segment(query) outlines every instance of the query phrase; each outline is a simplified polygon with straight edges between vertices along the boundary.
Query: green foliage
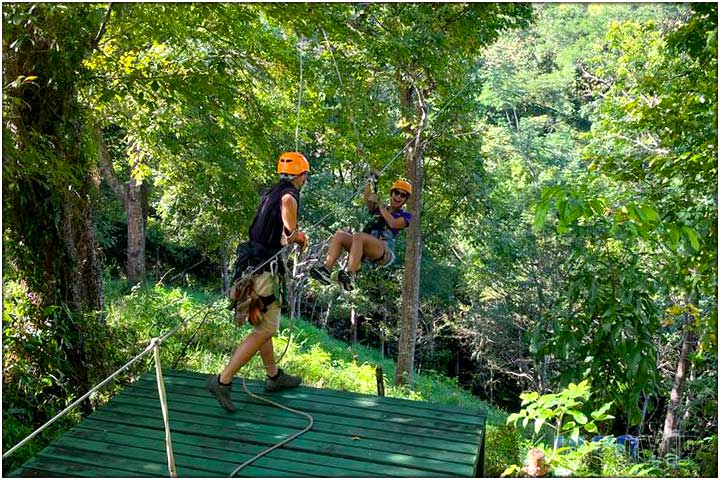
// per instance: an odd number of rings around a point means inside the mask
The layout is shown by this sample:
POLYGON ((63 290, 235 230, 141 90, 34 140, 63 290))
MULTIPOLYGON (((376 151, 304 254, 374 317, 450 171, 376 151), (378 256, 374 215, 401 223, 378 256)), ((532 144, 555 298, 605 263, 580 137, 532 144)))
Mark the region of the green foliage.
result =
POLYGON ((633 465, 628 471, 631 475, 641 477, 699 477, 698 465, 691 459, 685 458, 681 458, 674 454, 669 454, 660 459, 652 458, 646 462, 633 465))
POLYGON ((654 286, 640 267, 638 260, 617 246, 614 252, 606 245, 596 253, 589 244, 585 254, 570 257, 576 263, 568 278, 566 298, 555 304, 547 313, 547 322, 537 327, 532 347, 538 356, 553 354, 559 362, 560 380, 566 382, 582 376, 590 378, 594 384, 606 386, 596 394, 603 401, 613 401, 633 424, 640 421, 639 397, 642 391, 652 391, 657 387, 656 350, 653 333, 660 330, 659 312, 653 300, 654 286))
POLYGON ((598 423, 615 417, 606 413, 610 409, 611 403, 606 403, 596 410, 590 413, 590 419, 581 411, 591 394, 590 384, 586 379, 577 384, 571 383, 559 393, 540 395, 536 392, 524 393, 520 395, 524 408, 508 417, 507 422, 516 425, 518 421, 522 421, 523 428, 527 427, 529 422, 533 421, 534 435, 538 435, 543 427, 547 425, 553 430, 555 436, 568 435, 572 440, 577 442, 582 429, 588 433, 598 433, 598 423))
POLYGON ((698 476, 708 478, 716 478, 718 475, 718 438, 716 434, 711 436, 703 438, 699 440, 688 442, 687 446, 693 450, 692 458, 698 467, 698 476))
POLYGON ((659 228, 651 235, 656 250, 661 252, 658 269, 668 287, 682 295, 698 296, 702 306, 703 340, 715 350, 717 339, 707 334, 717 330, 716 280, 717 222, 716 191, 717 163, 717 95, 717 5, 692 5, 688 15, 665 31, 650 23, 631 22, 615 25, 609 33, 605 47, 608 53, 598 54, 593 60, 593 73, 603 81, 592 92, 599 97, 586 154, 592 161, 591 166, 653 204, 659 228))
POLYGON ((491 478, 499 478, 509 465, 518 464, 523 460, 520 456, 521 448, 521 433, 514 425, 506 424, 488 425, 486 429, 484 467, 484 476, 491 478))
MULTIPOLYGON (((581 432, 596 434, 598 430, 598 424, 614 417, 606 412, 612 407, 610 402, 604 404, 599 408, 589 413, 589 417, 583 412, 591 396, 591 389, 588 381, 584 380, 577 384, 571 383, 559 393, 541 395, 535 392, 521 394, 523 408, 519 412, 508 415, 507 423, 517 425, 519 420, 525 429, 529 422, 533 422, 533 443, 546 452, 546 462, 554 473, 559 474, 567 472, 576 475, 586 462, 589 455, 600 448, 600 443, 581 441, 581 432), (559 445, 557 439, 567 437, 579 445, 575 448, 559 445), (552 432, 550 439, 540 435, 544 428, 552 432), (549 441, 552 447, 547 447, 545 441, 549 441)), ((520 467, 512 464, 503 473, 503 477, 520 472, 520 467)))
MULTIPOLYGON (((7 450, 69 405, 85 392, 77 390, 79 384, 88 386, 78 366, 87 372, 87 382, 98 382, 107 376, 125 352, 120 352, 116 349, 124 336, 112 327, 108 327, 95 312, 79 316, 65 307, 41 307, 37 294, 32 293, 23 282, 14 281, 6 277, 3 283, 3 449, 7 450), (67 345, 81 345, 84 349, 68 349, 67 345), (84 352, 84 356, 78 359, 79 352, 84 352)), ((39 435, 37 439, 18 450, 3 466, 9 471, 14 469, 36 453, 59 433, 73 425, 80 419, 81 405, 39 435)), ((93 404, 101 403, 107 398, 108 390, 101 390, 90 399, 93 404)))
POLYGON ((611 25, 604 43, 593 46, 582 65, 585 97, 591 101, 583 108, 592 124, 583 153, 589 164, 586 171, 544 188, 535 210, 535 233, 542 234, 549 211, 553 228, 576 253, 569 256, 574 264, 567 282, 567 295, 562 295, 549 313, 551 320, 536 331, 537 353, 570 360, 570 373, 565 363, 559 368, 575 378, 586 365, 595 384, 614 385, 608 389, 632 424, 640 421, 638 402, 641 390, 650 391, 661 384, 654 358, 655 347, 662 346, 660 312, 671 304, 673 309, 694 309, 694 314, 685 315, 675 329, 687 323, 702 337, 699 351, 715 350, 717 325, 716 282, 716 221, 717 133, 713 126, 717 119, 716 42, 716 6, 694 6, 685 14, 674 13, 663 20, 644 21, 638 17, 611 25), (625 363, 624 375, 615 374, 617 360, 625 363))

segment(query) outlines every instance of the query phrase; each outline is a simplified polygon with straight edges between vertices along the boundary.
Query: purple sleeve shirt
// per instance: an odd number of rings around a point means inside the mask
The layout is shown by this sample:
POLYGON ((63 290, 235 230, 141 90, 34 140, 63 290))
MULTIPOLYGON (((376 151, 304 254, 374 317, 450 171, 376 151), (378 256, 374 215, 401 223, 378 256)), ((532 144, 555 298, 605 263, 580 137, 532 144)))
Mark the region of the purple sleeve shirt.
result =
MULTIPOLYGON (((406 220, 408 227, 412 219, 412 214, 409 212, 402 209, 390 213, 393 218, 398 218, 402 217, 406 220)), ((394 229, 388 226, 389 229, 392 233, 394 239, 400 231, 400 229, 394 229)), ((372 215, 381 216, 378 207, 372 211, 372 215)))

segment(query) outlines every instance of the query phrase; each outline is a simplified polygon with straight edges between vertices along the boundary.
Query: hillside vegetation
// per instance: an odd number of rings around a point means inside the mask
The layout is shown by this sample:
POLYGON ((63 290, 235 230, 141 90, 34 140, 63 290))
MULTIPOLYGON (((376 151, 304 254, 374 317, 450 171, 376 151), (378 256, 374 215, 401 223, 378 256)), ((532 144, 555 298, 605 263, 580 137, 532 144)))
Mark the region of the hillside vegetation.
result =
MULTIPOLYGON (((232 326, 219 293, 229 288, 238 244, 245 241, 262 193, 278 181, 277 164, 284 152, 301 151, 309 164, 309 179, 300 196, 299 227, 310 238, 308 251, 285 252, 289 271, 300 271, 323 259, 328 239, 339 229, 358 232, 371 217, 357 196, 372 170, 380 170, 377 200, 385 200, 398 179, 413 185, 405 206, 413 221, 395 239, 396 261, 384 269, 362 267, 350 294, 299 275, 288 276, 288 317, 299 317, 284 363, 313 385, 374 392, 374 366, 382 364, 389 394, 487 409, 492 425, 493 474, 520 475, 529 450, 550 462, 537 472, 550 475, 717 476, 718 390, 718 133, 717 3, 467 3, 343 2, 323 3, 5 2, 2 7, 3 59, 2 191, 3 357, 3 448, 10 448, 183 318, 190 321, 162 350, 167 366, 217 372, 244 331, 232 326), (617 459, 610 443, 622 436, 640 447, 617 459), (608 436, 607 448, 591 440, 608 436), (560 451, 556 439, 574 446, 560 451)), ((16 464, 112 395, 111 387, 90 399, 3 463, 16 464)), ((146 362, 122 378, 117 389, 150 365, 146 362)), ((278 348, 290 333, 286 319, 278 348)))

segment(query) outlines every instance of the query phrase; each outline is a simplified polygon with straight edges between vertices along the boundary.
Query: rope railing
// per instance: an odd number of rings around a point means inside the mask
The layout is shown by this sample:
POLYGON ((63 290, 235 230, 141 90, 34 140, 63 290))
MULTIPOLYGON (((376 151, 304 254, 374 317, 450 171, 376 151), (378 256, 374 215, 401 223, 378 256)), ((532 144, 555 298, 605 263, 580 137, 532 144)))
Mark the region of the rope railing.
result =
POLYGON ((85 394, 79 398, 43 425, 34 431, 13 447, 3 454, 2 458, 5 459, 52 424, 86 399, 92 394, 107 384, 108 382, 127 369, 143 357, 155 347, 155 344, 158 339, 153 339, 145 349, 128 362, 113 373, 100 383, 91 389, 85 394))
POLYGON ((166 439, 168 454, 168 465, 171 476, 177 476, 177 472, 175 467, 170 438, 169 419, 165 392, 159 353, 159 347, 168 337, 175 333, 182 327, 199 315, 204 310, 200 310, 184 320, 162 336, 151 339, 147 347, 133 358, 68 406, 3 454, 2 458, 5 459, 11 455, 77 406, 120 374, 136 363, 151 351, 155 353, 155 360, 156 374, 158 378, 158 389, 165 426, 166 432, 166 439))

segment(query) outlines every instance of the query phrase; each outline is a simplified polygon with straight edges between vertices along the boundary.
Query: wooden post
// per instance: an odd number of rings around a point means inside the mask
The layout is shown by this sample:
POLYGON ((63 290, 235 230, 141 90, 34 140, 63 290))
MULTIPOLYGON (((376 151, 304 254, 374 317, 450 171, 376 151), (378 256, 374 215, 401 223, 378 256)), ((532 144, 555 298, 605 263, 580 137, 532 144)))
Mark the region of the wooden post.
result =
POLYGON ((353 334, 353 344, 357 344, 357 325, 355 313, 354 305, 355 304, 351 305, 351 322, 353 334))
POLYGON ((549 466, 545 462, 545 454, 541 449, 533 448, 528 453, 528 462, 527 466, 523 468, 524 472, 531 477, 543 477, 547 475, 549 471, 549 466))
POLYGON ((154 353, 158 391, 163 419, 165 432, 166 448, 166 452, 168 463, 169 476, 175 478, 178 476, 174 458, 171 437, 171 432, 169 422, 168 408, 160 358, 159 345, 159 339, 153 339, 154 349, 153 347, 154 353))
POLYGON ((377 386, 378 396, 379 396, 385 397, 384 380, 382 367, 378 366, 376 366, 375 373, 376 371, 377 386))

